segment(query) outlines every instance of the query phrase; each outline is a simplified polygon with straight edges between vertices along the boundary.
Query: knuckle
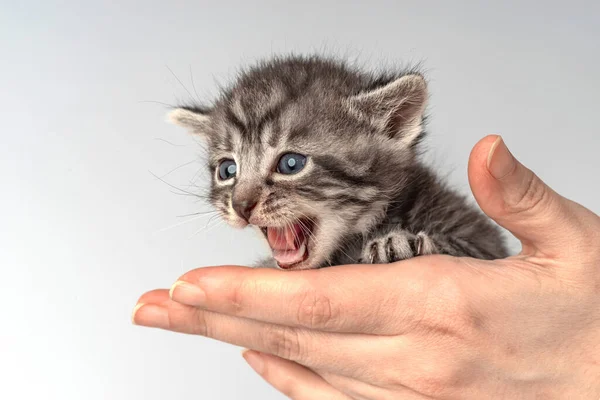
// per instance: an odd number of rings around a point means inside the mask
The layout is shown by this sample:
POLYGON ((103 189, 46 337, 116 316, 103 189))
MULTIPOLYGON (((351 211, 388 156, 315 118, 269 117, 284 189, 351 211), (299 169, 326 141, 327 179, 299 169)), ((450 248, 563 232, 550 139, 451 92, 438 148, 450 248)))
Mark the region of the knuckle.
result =
POLYGON ((477 355, 471 353, 471 349, 463 346, 458 346, 454 343, 429 337, 423 337, 418 339, 409 341, 403 344, 408 346, 420 356, 413 359, 409 366, 397 364, 385 371, 380 382, 383 387, 400 388, 409 387, 429 398, 454 398, 457 389, 463 388, 471 384, 472 378, 481 367, 477 360, 477 355))
POLYGON ((265 343, 265 347, 269 353, 288 360, 297 361, 301 356, 301 352, 298 334, 296 330, 285 326, 277 325, 272 325, 267 328, 264 337, 265 343))
POLYGON ((194 310, 195 316, 194 333, 198 335, 211 338, 214 337, 212 330, 209 326, 209 322, 205 311, 197 309, 194 310))
POLYGON ((454 389, 462 385, 465 375, 460 369, 446 364, 438 364, 434 366, 430 365, 422 366, 412 380, 413 385, 412 386, 422 393, 434 397, 441 397, 449 393, 454 391, 454 389))
POLYGON ((530 172, 523 190, 516 192, 510 200, 509 209, 512 213, 519 213, 536 209, 545 202, 549 193, 543 182, 532 172, 530 172))
POLYGON ((299 304, 297 319, 298 324, 312 329, 321 328, 330 325, 333 321, 335 319, 334 310, 332 303, 328 296, 315 291, 311 291, 304 295, 299 304))
POLYGON ((473 311, 465 291, 455 278, 450 275, 443 274, 435 279, 435 281, 427 297, 422 323, 430 329, 446 336, 464 337, 472 332, 478 325, 478 320, 473 311))
POLYGON ((230 309, 230 311, 234 313, 234 315, 239 315, 243 314, 245 307, 249 294, 253 294, 256 290, 255 285, 252 280, 246 279, 239 279, 232 283, 232 288, 228 297, 228 301, 230 309))
POLYGON ((405 381, 412 388, 425 395, 434 398, 445 398, 452 393, 456 393, 456 389, 463 388, 468 385, 471 378, 478 369, 478 365, 471 356, 452 345, 439 343, 432 344, 423 342, 419 344, 426 347, 422 348, 423 354, 422 361, 415 362, 411 369, 407 372, 405 381))

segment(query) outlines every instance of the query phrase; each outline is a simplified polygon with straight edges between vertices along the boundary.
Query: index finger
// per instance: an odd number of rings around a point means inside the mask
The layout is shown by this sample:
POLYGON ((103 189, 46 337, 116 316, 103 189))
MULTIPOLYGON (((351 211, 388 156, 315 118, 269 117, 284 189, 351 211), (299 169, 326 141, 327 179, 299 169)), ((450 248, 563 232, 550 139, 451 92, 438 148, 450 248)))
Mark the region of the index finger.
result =
POLYGON ((388 265, 352 265, 326 268, 317 270, 291 271, 230 266, 200 268, 185 274, 170 289, 171 298, 177 302, 224 314, 252 319, 270 323, 333 332, 384 334, 397 334, 403 332, 413 322, 422 319, 426 300, 432 287, 439 278, 440 268, 455 268, 459 260, 443 256, 427 256, 388 265))

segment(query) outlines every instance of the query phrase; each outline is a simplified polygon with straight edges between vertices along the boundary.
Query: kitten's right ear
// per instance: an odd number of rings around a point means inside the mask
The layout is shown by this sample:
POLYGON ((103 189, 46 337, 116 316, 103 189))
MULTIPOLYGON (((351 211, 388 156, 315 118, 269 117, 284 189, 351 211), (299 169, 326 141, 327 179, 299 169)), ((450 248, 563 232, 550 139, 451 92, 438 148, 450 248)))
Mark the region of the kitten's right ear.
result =
POLYGON ((173 123, 188 129, 194 133, 202 135, 205 135, 208 129, 210 120, 209 114, 206 110, 194 108, 183 108, 176 108, 168 114, 168 120, 173 123))
POLYGON ((423 113, 427 102, 427 85, 423 75, 412 73, 400 77, 380 87, 354 96, 349 99, 349 104, 354 113, 368 120, 391 138, 396 139, 407 145, 413 144, 422 134, 423 113))

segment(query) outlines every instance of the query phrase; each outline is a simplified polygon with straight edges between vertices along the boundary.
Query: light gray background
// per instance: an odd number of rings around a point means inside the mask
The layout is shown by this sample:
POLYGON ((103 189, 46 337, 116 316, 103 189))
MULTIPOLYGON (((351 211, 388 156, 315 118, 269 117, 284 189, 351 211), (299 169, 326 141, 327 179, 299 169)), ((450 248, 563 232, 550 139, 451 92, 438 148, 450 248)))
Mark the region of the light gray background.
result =
MULTIPOLYGON (((600 27, 598 2, 569 2, 560 7, 546 2, 438 2, 268 2, 264 1, 208 2, 96 2, 3 2, 0 11, 0 308, 0 399, 281 399, 244 364, 237 348, 206 339, 131 326, 128 316, 139 295, 150 288, 169 286, 181 273, 198 266, 227 263, 248 263, 265 251, 251 232, 238 232, 205 217, 168 230, 161 230, 187 219, 176 216, 207 209, 189 197, 176 195, 150 173, 162 175, 198 157, 199 147, 185 132, 164 122, 165 107, 148 101, 171 103, 189 96, 165 66, 169 66, 194 96, 189 67, 199 96, 205 100, 215 93, 216 82, 227 82, 239 65, 281 51, 331 51, 356 58, 370 66, 424 60, 431 82, 430 156, 455 184, 467 190, 466 165, 470 148, 487 133, 502 133, 513 152, 560 192, 599 212, 598 118, 600 27)), ((170 184, 185 186, 200 167, 192 162, 164 177, 170 184)))

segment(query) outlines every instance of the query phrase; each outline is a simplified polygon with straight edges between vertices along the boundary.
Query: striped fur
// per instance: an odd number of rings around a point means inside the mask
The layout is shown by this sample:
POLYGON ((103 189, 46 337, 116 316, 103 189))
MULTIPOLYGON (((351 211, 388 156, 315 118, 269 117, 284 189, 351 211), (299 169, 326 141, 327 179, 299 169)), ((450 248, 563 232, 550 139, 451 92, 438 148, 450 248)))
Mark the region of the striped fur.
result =
POLYGON ((203 136, 208 146, 208 167, 212 174, 210 201, 231 225, 244 228, 247 224, 232 209, 232 196, 246 194, 259 200, 249 223, 258 226, 282 225, 305 217, 318 222, 311 241, 313 247, 309 268, 359 262, 389 262, 422 254, 439 253, 488 259, 505 257, 507 252, 499 229, 462 197, 439 181, 431 170, 419 160, 418 146, 424 135, 423 122, 427 96, 425 80, 416 70, 376 75, 353 69, 337 61, 316 57, 293 57, 271 59, 243 72, 234 84, 223 92, 213 105, 184 105, 172 112, 171 120, 203 136), (280 175, 274 170, 280 156, 288 151, 308 156, 306 167, 296 175, 280 175), (237 177, 228 181, 218 181, 216 173, 220 159, 234 159, 238 167, 237 177))

